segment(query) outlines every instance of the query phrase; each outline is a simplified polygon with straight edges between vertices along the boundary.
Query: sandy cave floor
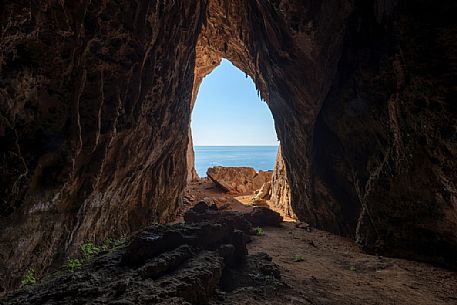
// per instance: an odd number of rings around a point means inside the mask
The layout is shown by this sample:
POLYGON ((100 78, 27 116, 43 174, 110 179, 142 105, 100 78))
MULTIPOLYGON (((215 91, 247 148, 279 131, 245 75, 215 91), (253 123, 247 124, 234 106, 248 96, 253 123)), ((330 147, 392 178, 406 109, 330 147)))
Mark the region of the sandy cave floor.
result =
MULTIPOLYGON (((264 228, 264 235, 254 237, 253 241, 248 245, 249 253, 266 252, 280 268, 283 281, 293 288, 291 294, 280 300, 271 299, 271 304, 419 304, 427 305, 438 304, 457 304, 457 273, 427 264, 406 260, 364 254, 353 241, 327 232, 309 228, 288 219, 281 228, 264 228)), ((205 178, 190 184, 184 193, 187 200, 184 210, 200 200, 204 199, 226 209, 246 212, 253 208, 250 203, 251 195, 234 197, 219 190, 215 184, 205 178)), ((238 294, 237 299, 230 301, 235 304, 264 304, 264 300, 260 302, 247 293, 238 294)))

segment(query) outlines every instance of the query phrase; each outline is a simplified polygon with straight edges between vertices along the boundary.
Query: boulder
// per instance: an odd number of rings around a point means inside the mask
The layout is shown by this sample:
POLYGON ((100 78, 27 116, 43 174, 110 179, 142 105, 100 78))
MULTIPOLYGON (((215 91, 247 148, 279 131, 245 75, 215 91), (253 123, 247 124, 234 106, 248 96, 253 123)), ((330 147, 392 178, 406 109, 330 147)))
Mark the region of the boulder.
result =
POLYGON ((246 234, 252 234, 253 230, 251 225, 249 221, 243 216, 243 214, 237 211, 223 211, 220 209, 218 209, 216 205, 209 206, 205 201, 201 201, 184 213, 184 219, 186 223, 191 224, 206 222, 208 221, 228 223, 232 226, 246 234))
POLYGON ((212 167, 207 170, 207 176, 221 188, 227 192, 234 194, 251 194, 255 191, 260 189, 266 182, 270 182, 272 177, 272 171, 262 171, 256 172, 256 170, 250 167, 224 167, 218 166, 216 167, 212 167))
POLYGON ((271 188, 272 182, 270 181, 266 181, 262 186, 256 193, 256 195, 253 199, 253 201, 265 200, 269 200, 271 197, 271 188))
POLYGON ((249 213, 245 215, 246 219, 254 226, 276 226, 276 227, 280 226, 283 220, 283 217, 278 213, 272 210, 267 207, 262 207, 258 206, 260 207, 254 207, 252 211, 249 213))

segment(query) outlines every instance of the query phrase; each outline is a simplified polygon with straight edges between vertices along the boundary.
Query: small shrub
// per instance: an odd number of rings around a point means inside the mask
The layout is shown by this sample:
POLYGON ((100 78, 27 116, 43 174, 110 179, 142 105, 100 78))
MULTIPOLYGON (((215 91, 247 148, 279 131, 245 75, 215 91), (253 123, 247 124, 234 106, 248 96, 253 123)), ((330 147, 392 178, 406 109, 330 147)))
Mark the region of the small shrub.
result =
POLYGON ((255 229, 254 227, 255 233, 257 236, 261 236, 265 235, 265 233, 263 229, 264 228, 258 227, 256 227, 255 229))
POLYGON ((296 255, 291 259, 295 262, 300 262, 304 261, 304 257, 301 255, 296 255))
POLYGON ((26 287, 24 286, 32 285, 36 283, 36 279, 34 274, 34 270, 33 269, 29 269, 25 274, 22 280, 21 281, 21 287, 26 287))
POLYGON ((70 272, 74 272, 82 267, 82 263, 79 259, 71 258, 68 261, 67 266, 67 270, 70 272))
POLYGON ((95 244, 91 242, 87 242, 83 244, 82 244, 80 248, 83 253, 85 259, 91 258, 92 257, 100 252, 100 248, 94 245, 95 244))
POLYGON ((350 271, 356 272, 357 271, 355 266, 350 266, 349 270, 350 268, 350 271))

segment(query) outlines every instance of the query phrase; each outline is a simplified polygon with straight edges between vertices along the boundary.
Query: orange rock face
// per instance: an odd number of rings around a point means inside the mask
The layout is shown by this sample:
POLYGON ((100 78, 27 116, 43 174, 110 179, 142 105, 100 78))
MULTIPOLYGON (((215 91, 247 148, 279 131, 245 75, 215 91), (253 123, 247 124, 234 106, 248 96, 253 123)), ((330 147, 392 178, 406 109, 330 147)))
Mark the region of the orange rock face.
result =
POLYGON ((285 215, 292 218, 296 218, 296 216, 291 205, 291 199, 289 183, 288 184, 286 169, 282 155, 281 151, 281 147, 279 147, 276 159, 276 161, 272 177, 271 196, 271 202, 275 209, 282 211, 285 215))
POLYGON ((207 173, 208 177, 224 190, 232 194, 238 194, 240 195, 251 194, 258 190, 260 190, 264 184, 271 181, 272 175, 272 171, 262 171, 256 172, 255 169, 248 167, 224 167, 219 166, 208 168, 207 173))

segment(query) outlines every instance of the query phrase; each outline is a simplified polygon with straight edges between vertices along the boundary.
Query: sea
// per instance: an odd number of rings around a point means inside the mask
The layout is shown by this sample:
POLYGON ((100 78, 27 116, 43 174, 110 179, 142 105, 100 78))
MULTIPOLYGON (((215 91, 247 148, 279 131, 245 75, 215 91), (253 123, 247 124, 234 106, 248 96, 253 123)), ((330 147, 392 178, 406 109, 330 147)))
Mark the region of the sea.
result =
POLYGON ((206 177, 206 172, 209 167, 219 166, 234 167, 252 167, 257 170, 273 170, 275 163, 278 146, 194 146, 195 158, 195 167, 197 172, 200 177, 206 177))

